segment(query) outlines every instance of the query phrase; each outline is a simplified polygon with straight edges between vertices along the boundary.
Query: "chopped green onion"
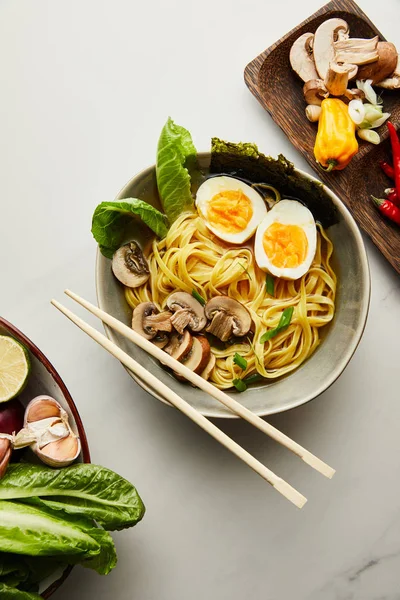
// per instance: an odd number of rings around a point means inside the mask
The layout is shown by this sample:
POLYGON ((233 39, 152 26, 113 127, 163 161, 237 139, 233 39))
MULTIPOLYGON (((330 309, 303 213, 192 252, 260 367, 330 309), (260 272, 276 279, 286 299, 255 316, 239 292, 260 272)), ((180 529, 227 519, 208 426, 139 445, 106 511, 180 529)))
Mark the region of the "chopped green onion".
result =
POLYGON ((291 321, 294 309, 294 307, 289 307, 284 309, 277 327, 269 330, 260 337, 260 343, 264 343, 277 335, 281 332, 287 329, 291 321))
POLYGON ((232 383, 239 392, 243 392, 246 391, 247 387, 246 383, 241 379, 234 379, 232 382, 232 383))
POLYGON ((378 145, 380 142, 380 137, 378 133, 375 130, 371 129, 358 129, 357 132, 358 137, 373 144, 378 145))
POLYGON ((234 357, 233 362, 243 370, 245 370, 247 367, 247 360, 239 354, 237 353, 235 353, 234 357))
POLYGON ((245 266, 241 263, 239 263, 240 266, 244 271, 247 275, 250 281, 251 280, 252 280, 251 276, 249 272, 245 266))
POLYGON ((266 278, 266 290, 269 295, 273 297, 274 297, 275 293, 274 291, 275 285, 275 280, 273 276, 269 273, 267 273, 266 278))
POLYGON ((203 306, 205 306, 206 302, 206 301, 194 288, 192 291, 192 296, 203 306))
POLYGON ((259 373, 255 373, 246 377, 242 380, 246 385, 251 385, 252 383, 256 383, 264 380, 264 379, 259 373))

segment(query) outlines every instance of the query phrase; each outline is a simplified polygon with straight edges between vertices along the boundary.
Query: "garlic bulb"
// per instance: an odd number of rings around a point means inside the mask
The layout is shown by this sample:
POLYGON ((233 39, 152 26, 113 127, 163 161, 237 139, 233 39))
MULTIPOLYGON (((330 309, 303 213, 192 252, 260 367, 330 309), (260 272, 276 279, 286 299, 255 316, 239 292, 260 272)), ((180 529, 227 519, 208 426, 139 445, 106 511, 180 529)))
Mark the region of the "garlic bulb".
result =
POLYGON ((14 447, 19 448, 29 445, 33 451, 46 465, 57 467, 62 467, 71 464, 78 456, 81 450, 80 440, 74 433, 69 425, 68 414, 56 400, 48 396, 38 396, 29 403, 25 411, 24 428, 15 436, 14 447))
POLYGON ((321 107, 316 105, 308 105, 305 110, 307 119, 311 122, 317 122, 319 119, 321 112, 321 107))

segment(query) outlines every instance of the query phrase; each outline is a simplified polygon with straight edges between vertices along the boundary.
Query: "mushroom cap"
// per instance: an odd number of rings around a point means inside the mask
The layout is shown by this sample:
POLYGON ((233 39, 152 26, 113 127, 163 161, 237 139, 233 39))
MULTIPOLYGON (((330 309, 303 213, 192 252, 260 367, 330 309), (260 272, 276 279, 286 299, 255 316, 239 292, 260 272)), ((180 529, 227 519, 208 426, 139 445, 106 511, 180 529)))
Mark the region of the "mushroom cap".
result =
POLYGON ((340 34, 343 39, 348 37, 349 26, 343 19, 333 18, 325 21, 318 27, 314 35, 313 52, 315 66, 320 78, 324 80, 329 67, 329 63, 334 60, 335 53, 333 44, 340 34))
MULTIPOLYGON (((191 349, 187 356, 181 361, 185 366, 197 374, 201 374, 209 362, 211 351, 209 342, 205 336, 193 336, 193 344, 191 349)), ((178 373, 176 373, 178 379, 185 381, 186 379, 178 373)))
POLYGON ((167 300, 167 307, 175 313, 171 320, 174 327, 181 333, 186 326, 194 332, 198 332, 205 328, 207 322, 203 306, 189 293, 180 291, 171 294, 167 300))
POLYGON ((164 349, 169 355, 179 361, 182 361, 190 352, 192 348, 193 342, 193 338, 189 331, 185 330, 183 334, 176 333, 171 336, 168 345, 164 349))
POLYGON ((252 322, 251 315, 245 306, 239 302, 227 296, 216 296, 209 301, 205 307, 205 316, 212 321, 205 330, 219 337, 222 341, 226 341, 231 335, 242 336, 249 332, 252 322))
POLYGON ((211 351, 209 360, 203 371, 200 373, 201 377, 207 380, 209 379, 216 363, 216 359, 214 354, 211 351))
POLYGON ((303 89, 304 98, 308 105, 316 105, 320 106, 323 99, 329 97, 329 92, 326 87, 322 80, 317 78, 308 81, 304 84, 303 89))
POLYGON ((144 321, 145 317, 152 315, 158 312, 157 307, 151 302, 142 302, 134 309, 132 319, 132 329, 138 333, 143 337, 148 340, 152 339, 156 336, 157 332, 156 330, 150 327, 146 327, 144 321))
POLYGON ((297 38, 291 47, 289 57, 291 65, 293 69, 303 81, 306 81, 319 78, 316 70, 312 54, 311 48, 314 38, 314 34, 307 32, 297 38))
POLYGON ((398 56, 396 48, 391 42, 379 42, 377 46, 378 54, 378 60, 370 64, 360 66, 358 70, 358 78, 364 80, 371 79, 373 85, 382 81, 392 75, 396 68, 398 60, 398 56))
POLYGON ((134 241, 122 246, 114 253, 112 261, 112 269, 115 276, 119 281, 128 287, 134 288, 139 286, 146 282, 150 277, 150 273, 147 261, 139 245, 134 241))

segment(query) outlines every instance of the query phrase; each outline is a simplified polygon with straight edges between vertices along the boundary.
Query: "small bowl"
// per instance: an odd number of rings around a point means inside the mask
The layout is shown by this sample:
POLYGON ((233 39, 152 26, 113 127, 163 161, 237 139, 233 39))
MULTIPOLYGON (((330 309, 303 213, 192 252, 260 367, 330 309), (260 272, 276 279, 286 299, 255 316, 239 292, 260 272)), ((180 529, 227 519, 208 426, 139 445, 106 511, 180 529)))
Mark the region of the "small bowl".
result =
MULTIPOLYGON (((336 211, 338 222, 328 228, 328 233, 334 244, 334 265, 338 278, 335 318, 322 335, 322 342, 310 358, 289 375, 262 385, 249 388, 245 393, 229 392, 256 414, 262 416, 282 412, 299 406, 315 398, 327 389, 342 373, 355 351, 362 336, 367 319, 370 297, 370 275, 366 252, 360 232, 351 214, 335 193, 323 185, 329 206, 336 211)), ((234 414, 203 391, 178 381, 147 353, 107 326, 105 330, 110 339, 205 416, 215 418, 236 418, 234 414)), ((125 299, 122 285, 114 277, 111 268, 111 261, 98 252, 96 267, 96 284, 98 303, 100 308, 130 326, 132 313, 125 299)), ((132 178, 121 191, 117 199, 132 197, 140 198, 159 208, 155 170, 153 165, 132 178)), ((141 247, 148 247, 151 231, 140 225, 134 233, 141 247)), ((197 157, 201 170, 207 170, 210 164, 210 153, 199 153, 197 157)), ((164 401, 148 384, 128 371, 141 386, 159 400, 164 401)), ((300 170, 295 169, 295 176, 321 184, 317 179, 300 170)))
MULTIPOLYGON (((72 398, 59 374, 50 362, 34 343, 15 327, 0 316, 0 335, 8 335, 20 342, 28 349, 31 361, 31 370, 26 387, 18 397, 23 405, 27 405, 30 400, 39 395, 46 394, 56 399, 68 414, 71 427, 75 434, 79 436, 81 443, 81 452, 76 462, 90 463, 90 454, 85 431, 77 409, 72 398)), ((49 598, 60 586, 72 570, 72 566, 68 566, 65 570, 55 574, 49 579, 43 582, 40 587, 40 593, 44 599, 49 598)))

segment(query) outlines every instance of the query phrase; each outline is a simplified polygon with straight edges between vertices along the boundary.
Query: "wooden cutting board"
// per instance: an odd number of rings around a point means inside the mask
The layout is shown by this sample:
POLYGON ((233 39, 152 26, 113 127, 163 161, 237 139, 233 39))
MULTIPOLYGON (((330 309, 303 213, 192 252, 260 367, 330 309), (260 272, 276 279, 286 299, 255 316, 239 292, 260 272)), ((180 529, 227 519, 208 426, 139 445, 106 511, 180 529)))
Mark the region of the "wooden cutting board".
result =
MULTIPOLYGON (((289 59, 289 51, 294 41, 303 33, 314 32, 323 21, 336 17, 344 19, 349 24, 351 37, 360 37, 367 38, 379 35, 380 40, 385 41, 384 37, 353 0, 332 0, 258 56, 247 65, 244 73, 245 81, 250 90, 284 132, 291 142, 303 155, 317 173, 319 178, 337 194, 349 209, 359 225, 369 236, 393 267, 400 273, 400 227, 382 217, 371 201, 371 194, 379 198, 384 197, 384 189, 394 185, 381 170, 378 164, 380 160, 391 160, 391 152, 387 129, 385 125, 378 129, 382 141, 378 146, 359 140, 359 151, 344 170, 327 173, 320 169, 315 160, 313 150, 317 128, 317 124, 309 122, 305 115, 305 103, 302 90, 303 84, 291 67, 289 59)), ((400 90, 391 91, 381 90, 385 112, 391 113, 390 119, 399 131, 400 125, 400 90)))

